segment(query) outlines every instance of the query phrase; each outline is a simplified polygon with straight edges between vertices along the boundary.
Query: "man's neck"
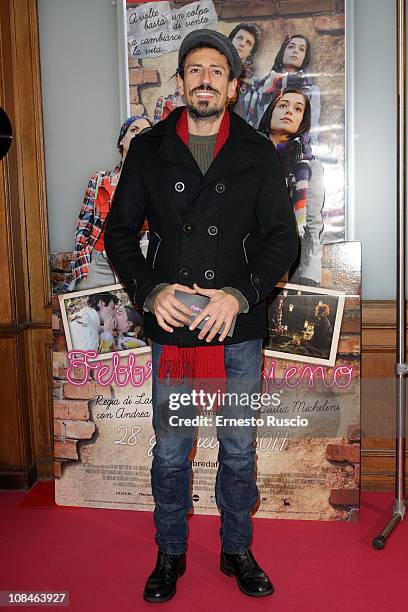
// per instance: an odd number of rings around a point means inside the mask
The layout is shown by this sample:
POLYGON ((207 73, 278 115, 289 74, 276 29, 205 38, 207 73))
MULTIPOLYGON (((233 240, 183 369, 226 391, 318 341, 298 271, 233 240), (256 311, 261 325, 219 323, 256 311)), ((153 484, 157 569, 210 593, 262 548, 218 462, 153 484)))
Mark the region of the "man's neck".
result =
POLYGON ((188 125, 188 130, 190 134, 201 136, 208 136, 217 134, 219 130, 222 120, 227 109, 224 109, 223 113, 216 119, 211 118, 207 120, 195 120, 187 113, 188 125))

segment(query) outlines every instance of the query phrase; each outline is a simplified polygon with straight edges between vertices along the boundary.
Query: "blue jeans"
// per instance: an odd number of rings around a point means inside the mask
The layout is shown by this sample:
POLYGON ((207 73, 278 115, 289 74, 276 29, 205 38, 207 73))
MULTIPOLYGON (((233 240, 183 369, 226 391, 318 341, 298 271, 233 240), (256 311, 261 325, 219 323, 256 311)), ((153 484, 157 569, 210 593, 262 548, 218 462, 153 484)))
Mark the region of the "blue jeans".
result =
MULTIPOLYGON (((153 382, 152 390, 153 412, 153 424, 156 434, 156 443, 153 449, 153 459, 151 472, 152 482, 152 490, 155 501, 154 519, 156 528, 156 540, 160 550, 173 555, 181 554, 186 551, 188 533, 187 514, 192 505, 191 492, 191 482, 192 470, 189 457, 194 445, 194 431, 191 435, 175 436, 167 436, 158 433, 159 410, 167 409, 164 403, 170 392, 176 390, 158 382, 157 374, 162 345, 153 342, 152 346, 153 382)), ((226 437, 217 432, 219 442, 218 467, 215 491, 217 505, 221 512, 221 527, 220 532, 222 548, 227 554, 241 554, 249 549, 252 536, 251 510, 259 498, 255 475, 255 449, 253 444, 255 430, 248 427, 241 429, 238 435, 226 437)), ((262 339, 225 346, 224 360, 228 383, 241 385, 242 390, 250 393, 246 380, 251 380, 252 390, 259 391, 259 383, 261 375, 261 355, 262 339)), ((177 392, 187 392, 185 384, 177 388, 177 392)))

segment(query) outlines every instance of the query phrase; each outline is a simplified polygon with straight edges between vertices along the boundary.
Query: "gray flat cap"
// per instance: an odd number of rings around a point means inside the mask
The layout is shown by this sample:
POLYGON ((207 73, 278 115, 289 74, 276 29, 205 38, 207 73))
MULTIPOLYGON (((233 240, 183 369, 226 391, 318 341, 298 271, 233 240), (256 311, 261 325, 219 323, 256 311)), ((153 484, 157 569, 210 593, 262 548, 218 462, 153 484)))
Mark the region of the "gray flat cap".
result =
POLYGON ((207 43, 210 48, 215 48, 226 57, 232 72, 233 78, 238 78, 242 71, 242 62, 236 49, 229 38, 222 34, 214 30, 208 29, 201 29, 190 33, 184 38, 179 49, 178 60, 178 68, 190 50, 200 47, 204 47, 207 43))

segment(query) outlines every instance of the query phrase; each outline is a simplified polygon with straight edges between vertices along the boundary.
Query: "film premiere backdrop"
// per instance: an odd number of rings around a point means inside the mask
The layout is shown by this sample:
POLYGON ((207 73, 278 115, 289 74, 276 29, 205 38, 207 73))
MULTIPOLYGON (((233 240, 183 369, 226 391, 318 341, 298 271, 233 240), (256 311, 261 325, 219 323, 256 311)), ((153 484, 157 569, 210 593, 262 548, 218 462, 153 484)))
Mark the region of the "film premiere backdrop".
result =
MULTIPOLYGON (((177 95, 175 75, 178 43, 189 30, 207 26, 229 35, 241 23, 255 24, 258 39, 254 54, 246 59, 236 108, 255 128, 277 88, 302 89, 312 104, 312 128, 302 144, 308 172, 306 219, 309 241, 302 243, 302 259, 289 284, 279 287, 268 303, 269 336, 265 345, 265 391, 280 393, 279 405, 263 407, 262 411, 278 418, 307 416, 310 426, 294 434, 282 425, 260 429, 257 439, 257 470, 260 500, 257 516, 331 520, 353 520, 358 516, 360 448, 359 440, 360 320, 360 290, 361 256, 359 243, 345 242, 344 143, 344 4, 334 0, 313 1, 313 11, 307 11, 305 2, 175 2, 129 3, 123 7, 127 28, 130 115, 147 114, 155 123, 184 101, 177 95), (286 35, 301 34, 310 41, 309 64, 293 76, 272 69, 286 35), (289 369, 291 387, 275 388, 289 369)), ((56 498, 58 504, 143 510, 154 509, 149 480, 154 435, 151 426, 150 352, 142 330, 99 343, 99 361, 112 369, 115 357, 124 365, 134 358, 136 373, 133 383, 121 387, 115 380, 103 386, 93 372, 69 368, 67 349, 82 347, 72 345, 72 324, 91 296, 107 289, 118 297, 118 308, 133 308, 120 285, 67 293, 64 284, 70 271, 70 253, 56 253, 51 259, 54 294, 54 399, 56 498)), ((194 469, 193 500, 195 513, 216 514, 214 485, 217 462, 217 442, 214 433, 204 428, 198 431, 197 446, 192 458, 194 469)), ((289 186, 296 176, 296 167, 285 165, 289 186)))

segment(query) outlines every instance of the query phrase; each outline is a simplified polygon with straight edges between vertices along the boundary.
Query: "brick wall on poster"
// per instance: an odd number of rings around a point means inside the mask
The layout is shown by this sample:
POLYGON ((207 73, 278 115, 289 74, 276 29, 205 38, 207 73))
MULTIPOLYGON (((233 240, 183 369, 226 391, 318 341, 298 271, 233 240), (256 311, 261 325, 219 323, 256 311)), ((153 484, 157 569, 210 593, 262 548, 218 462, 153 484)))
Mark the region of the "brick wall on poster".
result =
MULTIPOLYGON (((63 473, 63 467, 66 463, 80 461, 80 452, 81 444, 91 440, 95 433, 96 429, 90 415, 89 403, 98 393, 106 397, 111 397, 111 387, 97 385, 92 379, 82 385, 76 385, 67 381, 66 371, 69 364, 66 343, 59 302, 58 295, 54 294, 52 298, 53 357, 53 413, 54 435, 54 473, 56 478, 60 478, 63 473)), ((61 287, 70 269, 69 265, 70 253, 57 253, 52 256, 52 279, 53 291, 57 287, 61 287)), ((79 369, 73 372, 71 378, 83 379, 83 372, 79 369)))
MULTIPOLYGON (((310 40, 312 52, 311 69, 314 75, 314 83, 319 87, 323 100, 319 121, 320 125, 341 125, 344 121, 344 0, 264 0, 252 1, 232 0, 224 2, 214 2, 220 22, 218 30, 228 35, 235 25, 242 21, 254 21, 260 28, 262 35, 260 47, 255 59, 257 78, 265 76, 271 69, 273 60, 286 35, 303 34, 310 40)), ((141 60, 129 59, 129 70, 131 114, 147 114, 152 120, 156 102, 159 96, 166 96, 176 91, 176 81, 174 77, 178 53, 174 52, 156 58, 148 58, 141 60)), ((325 143, 325 131, 319 137, 323 146, 325 143)), ((341 132, 338 133, 338 145, 343 145, 341 132)), ((184 2, 172 2, 173 7, 185 5, 184 2)))

